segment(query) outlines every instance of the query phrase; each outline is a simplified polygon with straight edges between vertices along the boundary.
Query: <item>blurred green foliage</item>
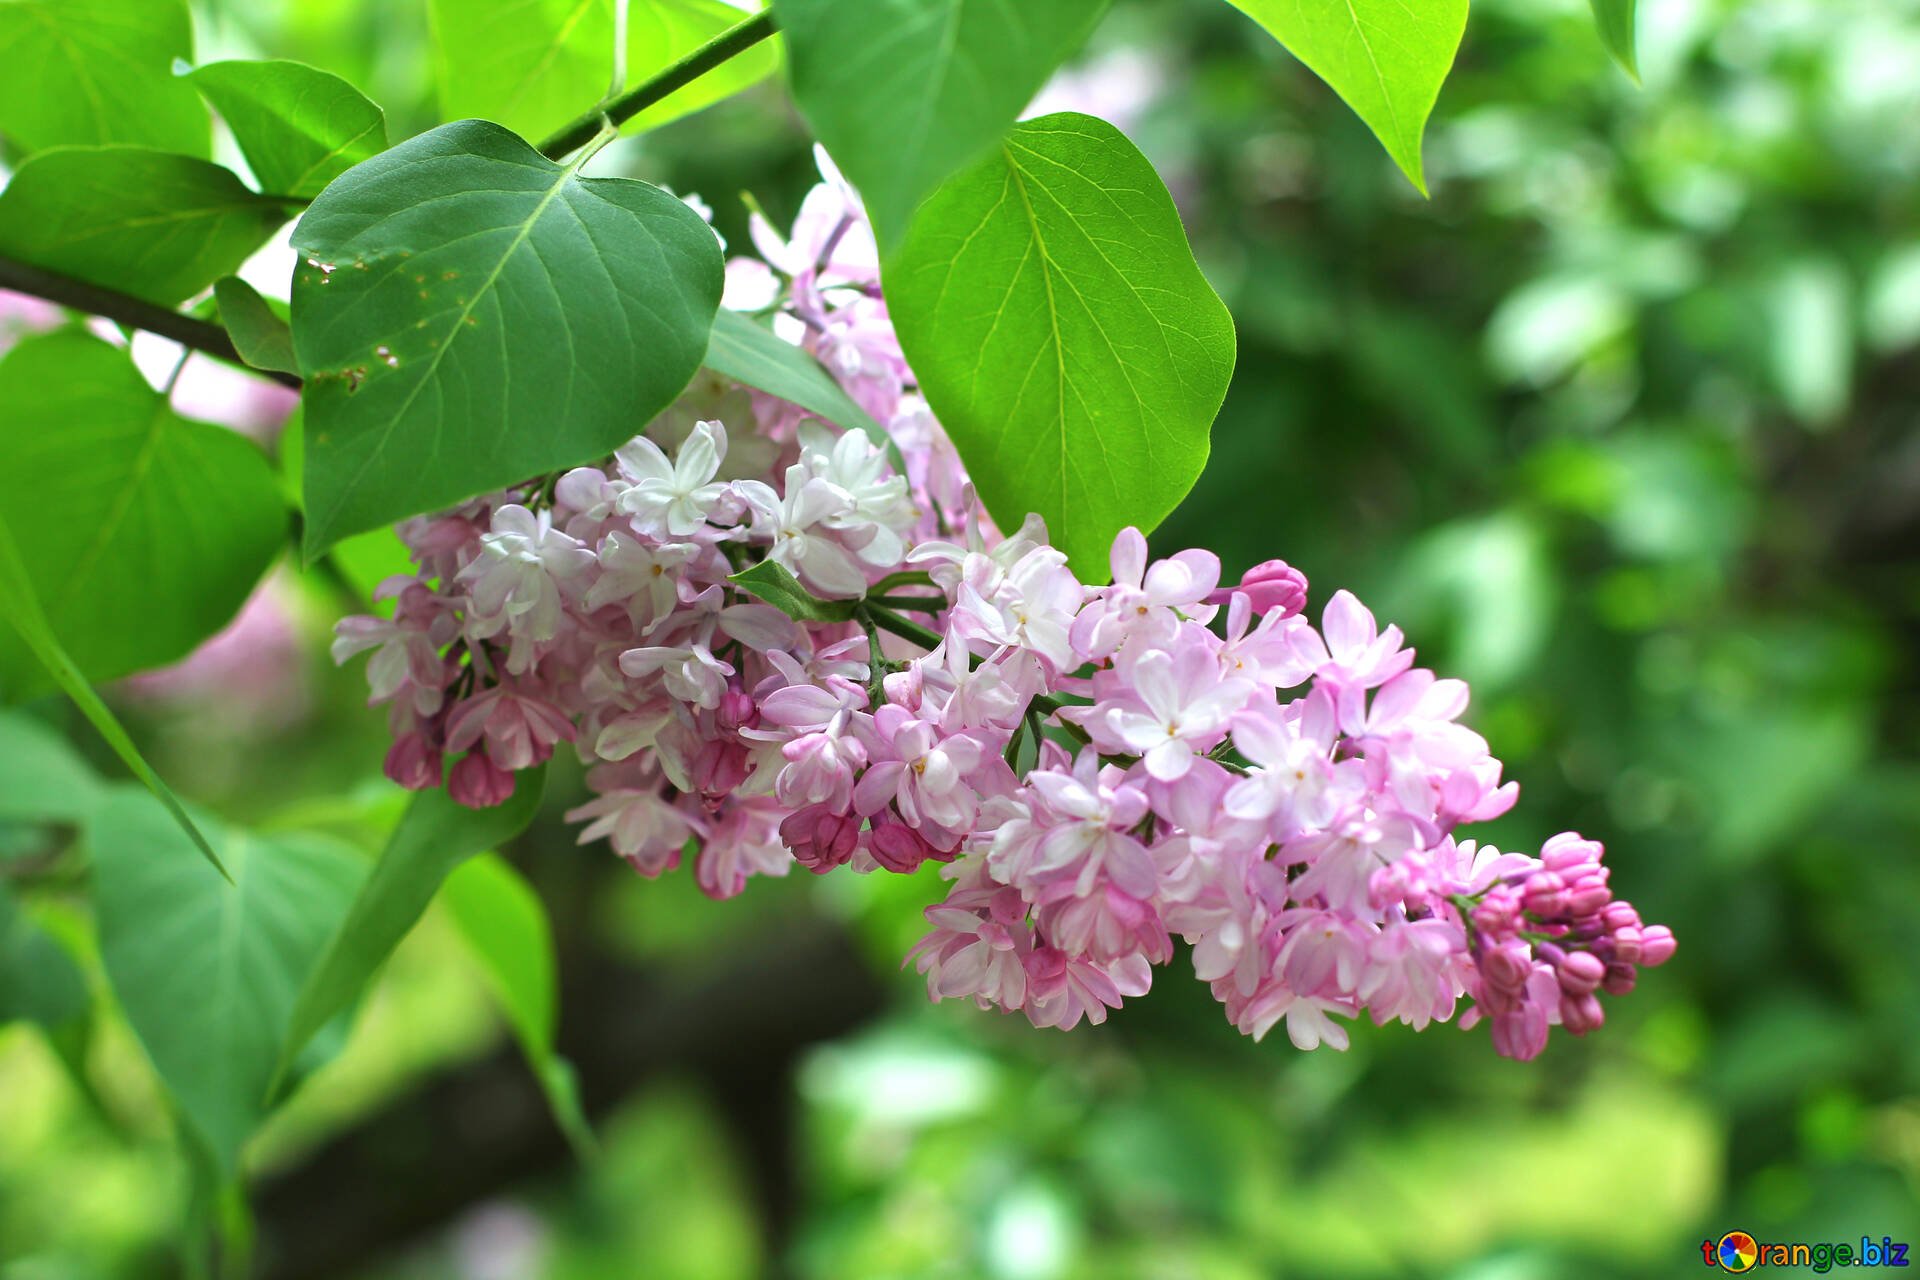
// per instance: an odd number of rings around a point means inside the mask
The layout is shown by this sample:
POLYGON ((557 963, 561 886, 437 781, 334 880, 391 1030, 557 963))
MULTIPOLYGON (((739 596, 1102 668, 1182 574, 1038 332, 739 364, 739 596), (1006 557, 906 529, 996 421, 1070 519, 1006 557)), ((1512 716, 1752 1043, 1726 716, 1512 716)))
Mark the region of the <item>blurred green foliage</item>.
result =
MULTIPOLYGON (((755 883, 739 902, 708 904, 684 874, 657 884, 610 875, 579 929, 667 974, 690 970, 798 912, 846 920, 896 996, 884 1021, 810 1056, 795 1084, 803 1145, 794 1270, 807 1277, 1184 1278, 1435 1275, 1470 1280, 1663 1275, 1698 1266, 1699 1241, 1737 1227, 1766 1240, 1920 1236, 1920 434, 1920 10, 1915 0, 1643 0, 1638 89, 1605 56, 1584 0, 1480 0, 1427 144, 1432 201, 1421 201, 1339 100, 1231 9, 1190 0, 1124 0, 1072 76, 1078 106, 1118 117, 1173 187, 1199 255, 1239 324, 1239 366, 1200 485, 1155 541, 1216 548, 1231 570, 1279 554, 1327 591, 1348 584, 1407 630, 1427 663, 1475 682, 1472 716, 1524 789, 1494 839, 1522 847, 1565 827, 1605 838, 1617 881, 1682 947, 1590 1040, 1559 1039, 1531 1066, 1497 1060, 1483 1035, 1358 1028, 1347 1055, 1242 1041, 1179 966, 1104 1027, 1063 1036, 957 1006, 929 1007, 899 961, 935 879, 755 883)), ((760 1273, 749 1166, 700 1078, 636 1094, 603 1129, 600 1163, 485 1205, 377 1273, 394 1277, 733 1277, 760 1273)), ((123 1023, 95 1027, 88 1099, 42 1040, 21 1027, 0 1032, 0 1278, 166 1275, 169 1227, 187 1190, 149 1072, 123 1023)), ((504 1034, 476 962, 437 913, 403 946, 348 1046, 251 1153, 260 1169, 284 1168, 431 1068, 477 1055, 504 1034)), ((318 637, 339 605, 330 583, 307 582, 313 705, 292 728, 147 713, 141 737, 182 790, 249 819, 360 785, 383 750, 379 717, 358 707, 357 675, 324 672, 318 637)), ((433 122, 425 5, 364 0, 208 0, 199 12, 202 56, 295 56, 347 77, 387 108, 395 139, 433 122)), ((804 138, 777 83, 618 147, 631 171, 707 197, 728 240, 745 244, 745 189, 781 220, 811 181, 804 138)), ((34 920, 85 950, 89 923, 52 893, 31 905, 34 920)), ((603 849, 538 853, 602 870, 603 849)))

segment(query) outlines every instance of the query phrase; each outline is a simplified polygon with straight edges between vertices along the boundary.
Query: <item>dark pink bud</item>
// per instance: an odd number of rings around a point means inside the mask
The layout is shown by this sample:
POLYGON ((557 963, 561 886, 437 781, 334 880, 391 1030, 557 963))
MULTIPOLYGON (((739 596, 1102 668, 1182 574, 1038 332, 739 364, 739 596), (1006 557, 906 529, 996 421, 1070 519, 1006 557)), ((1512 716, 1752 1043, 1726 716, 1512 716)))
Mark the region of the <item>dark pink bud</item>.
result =
POLYGON ((1636 927, 1626 927, 1613 931, 1607 940, 1611 943, 1611 959, 1616 962, 1629 965, 1634 965, 1640 963, 1643 951, 1642 931, 1636 927))
POLYGON ((816 874, 823 874, 849 860, 857 844, 860 830, 860 820, 857 815, 836 813, 824 805, 813 805, 789 815, 780 825, 781 838, 799 863, 816 874))
POLYGON ((384 772, 393 782, 409 790, 424 790, 439 786, 443 777, 444 768, 442 752, 430 744, 424 734, 416 731, 405 734, 396 740, 385 757, 384 772))
POLYGON ((1596 996, 1590 993, 1582 995, 1563 995, 1560 1008, 1562 1024, 1572 1033, 1582 1035, 1599 1028, 1605 1021, 1604 1010, 1596 996))
POLYGON ((1532 972, 1531 956, 1525 944, 1516 940, 1487 950, 1480 963, 1480 970, 1490 985, 1504 992, 1517 992, 1523 988, 1532 972))
POLYGON ((469 753, 454 765, 447 784, 450 797, 463 806, 477 809, 497 806, 512 796, 515 788, 514 774, 494 764, 481 749, 469 753))
POLYGON ((1569 889, 1564 909, 1567 916, 1577 919, 1597 914, 1611 902, 1611 891, 1604 881, 1595 881, 1589 878, 1583 880, 1569 889))
POLYGON ((1565 883, 1560 876, 1550 871, 1540 871, 1530 877, 1524 887, 1523 902, 1526 910, 1543 919, 1557 919, 1564 915, 1568 909, 1569 896, 1565 883))
POLYGON ((1509 1011, 1495 1014, 1491 1020, 1491 1034, 1496 1051, 1503 1056, 1520 1061, 1532 1060, 1544 1049, 1548 1034, 1548 1024, 1544 1011, 1531 1004, 1520 1004, 1509 1011))
POLYGON ((703 744, 693 763, 692 777, 695 787, 702 795, 717 798, 729 795, 744 782, 750 771, 748 752, 744 746, 734 741, 710 740, 703 744))
POLYGON ((1574 952, 1565 955, 1555 961, 1555 971, 1562 991, 1573 996, 1588 995, 1597 989, 1605 974, 1606 964, 1591 952, 1574 952))
POLYGON ((888 870, 902 874, 910 874, 928 859, 939 857, 938 850, 918 831, 902 822, 877 819, 869 834, 868 847, 876 862, 888 870))
POLYGON ((729 685, 716 711, 716 721, 721 729, 731 732, 743 728, 753 728, 759 725, 759 709, 752 697, 735 686, 729 685))
POLYGON ((1610 933, 1629 928, 1638 928, 1641 924, 1641 919, 1636 910, 1629 902, 1617 900, 1609 903, 1601 912, 1600 921, 1601 927, 1610 933))
POLYGON ((1677 947, 1677 941, 1668 926, 1648 926, 1642 931, 1640 964, 1645 967, 1655 967, 1661 965, 1673 955, 1677 947))
POLYGON ((1247 596, 1253 613, 1259 616, 1278 610, 1283 618, 1299 614, 1306 604, 1308 585, 1306 576, 1283 561, 1275 559, 1263 562, 1247 570, 1235 587, 1217 589, 1208 596, 1209 603, 1226 606, 1234 593, 1247 596))
POLYGON ((1616 996, 1629 994, 1635 987, 1638 975, 1633 965, 1617 962, 1608 964, 1601 988, 1607 993, 1616 996))

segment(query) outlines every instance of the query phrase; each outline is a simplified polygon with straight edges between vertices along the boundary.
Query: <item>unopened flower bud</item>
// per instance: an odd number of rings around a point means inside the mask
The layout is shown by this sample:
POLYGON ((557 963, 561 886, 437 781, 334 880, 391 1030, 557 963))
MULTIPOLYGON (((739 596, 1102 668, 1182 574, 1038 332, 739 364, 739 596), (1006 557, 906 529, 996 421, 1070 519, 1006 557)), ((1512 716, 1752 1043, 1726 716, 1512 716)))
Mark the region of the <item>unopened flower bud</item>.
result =
POLYGON ((1300 614, 1306 602, 1308 583, 1305 575, 1282 560, 1275 559, 1263 562, 1247 570, 1237 586, 1220 588, 1208 595, 1208 602, 1217 605, 1227 605, 1235 593, 1247 596, 1253 613, 1259 616, 1278 610, 1283 618, 1300 614))

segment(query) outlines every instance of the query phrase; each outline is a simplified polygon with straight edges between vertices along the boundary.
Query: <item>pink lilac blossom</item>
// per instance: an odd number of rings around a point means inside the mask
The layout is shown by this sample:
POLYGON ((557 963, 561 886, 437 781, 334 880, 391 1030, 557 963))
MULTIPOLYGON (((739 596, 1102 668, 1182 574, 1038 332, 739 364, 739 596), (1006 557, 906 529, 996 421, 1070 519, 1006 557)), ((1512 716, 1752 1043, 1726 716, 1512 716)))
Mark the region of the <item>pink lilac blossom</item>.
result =
POLYGON ((592 799, 567 815, 649 877, 689 864, 703 892, 738 895, 752 876, 834 871, 909 873, 932 860, 952 884, 911 956, 933 999, 965 998, 1054 1028, 1101 1022, 1174 957, 1176 937, 1237 1028, 1258 1038, 1282 1023, 1296 1046, 1345 1048, 1350 1018, 1412 1025, 1488 1020, 1500 1053, 1531 1058, 1555 1024, 1581 1034, 1602 1024, 1601 993, 1620 994, 1673 951, 1672 935, 1612 898, 1599 844, 1563 834, 1532 857, 1481 848, 1459 828, 1504 814, 1517 797, 1484 739, 1461 724, 1468 688, 1417 666, 1402 634, 1341 590, 1310 620, 1306 576, 1275 559, 1223 586, 1217 557, 1194 549, 1154 562, 1139 530, 1117 535, 1106 584, 1082 581, 1035 517, 1003 536, 974 498, 960 459, 921 401, 887 320, 865 213, 823 156, 823 181, 786 237, 756 217, 753 236, 766 261, 733 260, 728 297, 771 314, 775 327, 817 357, 889 432, 891 448, 811 418, 795 405, 706 377, 613 458, 400 525, 419 572, 387 585, 393 617, 342 622, 335 656, 368 652, 373 701, 388 706, 396 741, 387 772, 405 787, 445 785, 461 804, 492 805, 565 742, 585 762, 592 799), (778 566, 823 604, 793 618, 758 599, 733 576, 757 564, 778 566))

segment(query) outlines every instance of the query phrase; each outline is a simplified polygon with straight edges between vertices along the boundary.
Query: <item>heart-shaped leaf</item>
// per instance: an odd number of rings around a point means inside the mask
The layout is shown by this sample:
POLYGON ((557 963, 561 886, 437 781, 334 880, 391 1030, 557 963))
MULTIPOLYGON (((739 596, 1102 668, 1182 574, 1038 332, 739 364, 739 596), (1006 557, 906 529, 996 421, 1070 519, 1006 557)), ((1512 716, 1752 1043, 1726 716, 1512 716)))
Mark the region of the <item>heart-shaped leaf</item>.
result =
POLYGON ((197 815, 234 877, 229 884, 201 863, 199 854, 158 805, 140 791, 122 787, 109 796, 88 827, 102 960, 123 1009, 173 1096, 225 1170, 232 1171, 239 1148, 265 1114, 268 1089, 299 987, 367 872, 366 860, 346 843, 312 834, 254 835, 197 815))
POLYGON ((1422 193, 1426 192, 1421 156, 1423 130, 1464 34, 1470 0, 1228 0, 1251 17, 1331 87, 1374 132, 1398 166, 1422 193))
POLYGON ((862 195, 878 230, 889 244, 899 238, 920 201, 954 171, 982 156, 1003 134, 1056 68, 1080 47, 1106 10, 1108 0, 775 0, 775 10, 789 44, 792 91, 815 133, 862 195))
MULTIPOLYGON (((28 339, 0 361, 0 474, 32 480, 12 487, 6 517, 49 626, 86 677, 100 682, 178 660, 230 620, 286 542, 288 512, 271 468, 257 445, 229 429, 182 419, 143 379, 124 351, 74 329, 28 339)), ((0 633, 0 688, 15 697, 46 691, 53 683, 14 636, 0 633)))
POLYGON ((1051 537, 1083 575, 1104 576, 1113 535, 1130 524, 1149 530, 1173 509, 1197 479, 1208 455, 1210 426, 1226 392, 1236 356, 1232 319, 1194 260, 1173 202, 1147 159, 1111 124, 1065 112, 1018 125, 993 156, 953 177, 923 205, 903 246, 884 266, 888 307, 928 402, 959 449, 984 503, 1002 529, 1017 528, 1030 511, 1044 516, 1051 537))
POLYGON ((194 84, 225 120, 263 191, 309 199, 345 170, 387 148, 384 112, 349 83, 330 73, 293 61, 222 61, 201 66, 190 74, 194 84))
POLYGON ((294 275, 292 306, 295 351, 305 379, 305 547, 310 558, 338 539, 549 471, 594 461, 630 438, 685 387, 702 361, 721 290, 722 260, 712 229, 682 201, 641 181, 576 176, 585 156, 562 168, 498 125, 464 120, 431 130, 354 168, 324 191, 296 226, 293 243, 304 260, 294 275))

